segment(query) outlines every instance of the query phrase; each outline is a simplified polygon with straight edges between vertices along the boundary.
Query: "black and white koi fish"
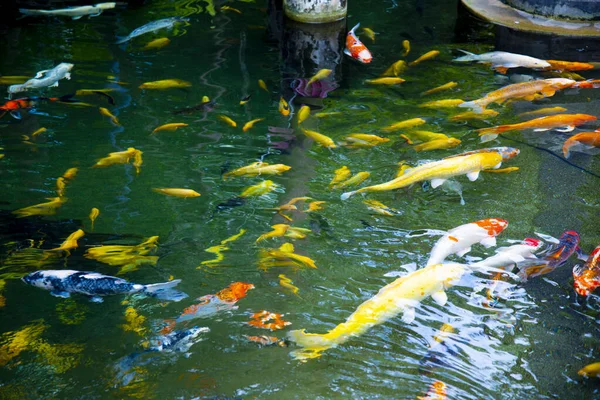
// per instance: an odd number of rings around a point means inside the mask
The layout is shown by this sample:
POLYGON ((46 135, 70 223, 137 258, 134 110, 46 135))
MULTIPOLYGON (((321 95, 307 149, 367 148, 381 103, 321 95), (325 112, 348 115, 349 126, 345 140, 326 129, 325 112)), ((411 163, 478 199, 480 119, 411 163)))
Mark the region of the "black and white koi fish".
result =
POLYGON ((94 272, 90 272, 70 270, 41 270, 29 274, 22 278, 24 283, 50 291, 51 295, 58 297, 66 298, 70 297, 71 293, 77 293, 89 296, 91 301, 96 302, 103 302, 102 296, 121 294, 128 294, 141 293, 164 300, 179 301, 189 296, 185 293, 172 289, 182 281, 180 280, 174 280, 169 282, 152 284, 145 285, 132 283, 120 278, 104 275, 94 272))

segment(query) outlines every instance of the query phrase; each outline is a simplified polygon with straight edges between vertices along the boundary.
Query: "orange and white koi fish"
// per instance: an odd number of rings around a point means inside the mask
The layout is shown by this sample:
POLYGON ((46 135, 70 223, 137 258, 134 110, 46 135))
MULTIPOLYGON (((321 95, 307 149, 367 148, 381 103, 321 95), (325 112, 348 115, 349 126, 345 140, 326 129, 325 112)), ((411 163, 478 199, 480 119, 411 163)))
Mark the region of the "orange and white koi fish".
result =
POLYGON ((449 178, 465 174, 472 181, 476 180, 482 170, 499 168, 502 162, 507 160, 519 154, 519 150, 515 148, 494 148, 470 153, 465 153, 450 157, 437 161, 431 162, 406 170, 402 175, 391 181, 377 185, 362 188, 355 191, 349 192, 342 194, 341 199, 345 200, 354 194, 366 192, 388 191, 405 187, 415 183, 430 180, 433 188, 440 186, 449 178))
POLYGON ((574 288, 577 293, 582 296, 587 296, 597 288, 600 286, 600 246, 599 244, 588 257, 584 265, 577 265, 573 268, 574 288))
POLYGON ((373 57, 370 52, 367 48, 360 40, 355 33, 355 30, 361 25, 359 23, 351 29, 348 33, 346 39, 346 47, 344 53, 354 59, 362 63, 370 63, 373 57))
POLYGON ((201 194, 192 189, 172 188, 153 188, 152 190, 158 193, 164 194, 170 196, 184 198, 188 198, 197 197, 201 196, 201 194))
POLYGON ((236 169, 225 174, 223 174, 223 180, 233 176, 245 176, 272 175, 278 175, 291 169, 291 167, 283 164, 276 164, 272 165, 265 162, 256 162, 247 166, 236 169))
POLYGON ((424 54, 417 59, 409 63, 409 66, 414 66, 424 61, 432 59, 436 57, 441 53, 435 49, 424 54))
POLYGON ((283 314, 273 313, 263 310, 252 315, 250 320, 248 324, 257 328, 268 329, 272 331, 276 330, 280 330, 287 326, 292 324, 290 322, 283 320, 283 314))
POLYGON ((415 318, 415 305, 430 295, 439 305, 445 305, 447 301, 447 296, 444 290, 454 285, 467 270, 466 266, 459 264, 436 264, 417 270, 397 279, 384 287, 374 296, 360 305, 348 319, 325 334, 316 334, 306 333, 304 329, 289 332, 288 339, 305 348, 291 354, 298 359, 303 359, 319 357, 323 351, 341 344, 353 337, 362 335, 374 326, 381 324, 401 313, 403 322, 410 324, 415 318))
POLYGON ((449 255, 455 254, 461 257, 470 251, 473 244, 479 243, 486 247, 491 247, 496 245, 496 241, 495 237, 503 231, 509 224, 506 220, 495 218, 490 218, 462 225, 452 229, 436 242, 431 252, 427 265, 441 264, 449 255))
POLYGON ((576 86, 577 82, 574 80, 562 78, 552 78, 550 79, 536 80, 527 82, 515 83, 489 93, 483 98, 476 100, 462 103, 458 107, 471 108, 473 111, 481 113, 489 104, 496 103, 500 104, 510 99, 534 100, 539 98, 550 97, 554 95, 559 90, 576 86))
POLYGON ((502 125, 494 127, 480 129, 477 131, 483 143, 496 139, 499 134, 507 131, 518 130, 532 129, 536 132, 540 132, 554 129, 560 132, 570 132, 577 126, 582 125, 588 122, 597 120, 597 117, 586 114, 557 114, 538 118, 520 123, 514 124, 502 125), (562 126, 564 129, 555 129, 562 126))
POLYGON ((465 56, 459 57, 453 60, 455 62, 470 62, 475 61, 481 63, 490 63, 492 67, 504 75, 508 69, 521 67, 535 69, 545 69, 551 67, 551 64, 547 61, 524 55, 517 54, 500 51, 496 51, 477 55, 463 50, 458 50, 466 54, 465 56))
POLYGON ((600 148, 600 131, 595 131, 593 132, 585 132, 579 133, 571 137, 565 141, 562 148, 565 158, 569 158, 570 154, 570 151, 584 151, 589 150, 595 148, 600 148))

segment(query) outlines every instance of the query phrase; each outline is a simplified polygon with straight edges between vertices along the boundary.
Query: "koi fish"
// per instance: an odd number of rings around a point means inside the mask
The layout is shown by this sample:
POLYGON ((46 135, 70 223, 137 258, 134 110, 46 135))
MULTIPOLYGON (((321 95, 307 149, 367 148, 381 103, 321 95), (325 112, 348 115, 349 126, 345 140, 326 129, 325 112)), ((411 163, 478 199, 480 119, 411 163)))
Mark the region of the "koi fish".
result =
POLYGON ((432 50, 424 54, 417 59, 409 63, 409 66, 414 66, 424 61, 426 61, 437 57, 440 53, 440 52, 436 50, 432 50))
POLYGON ((272 165, 265 162, 256 162, 247 166, 236 169, 227 173, 223 174, 223 180, 233 176, 247 176, 270 175, 278 175, 291 169, 291 167, 283 164, 276 164, 272 165))
POLYGON ((440 100, 427 102, 419 105, 419 107, 424 108, 452 108, 457 107, 464 102, 464 100, 458 99, 446 99, 444 100, 440 100))
POLYGON ((520 123, 496 126, 497 127, 484 128, 477 130, 481 138, 481 142, 484 143, 496 139, 500 133, 513 130, 519 130, 532 129, 536 132, 540 132, 554 129, 560 132, 569 132, 573 130, 578 126, 588 122, 597 120, 597 117, 586 114, 558 114, 538 118, 520 123), (564 129, 555 129, 562 126, 564 129))
POLYGON ((355 30, 361 25, 359 23, 351 29, 348 33, 346 37, 346 45, 344 53, 354 59, 362 63, 370 63, 373 57, 370 52, 367 48, 360 40, 356 35, 355 30))
POLYGON ((193 86, 191 83, 183 80, 177 79, 164 79, 166 80, 161 80, 149 82, 145 82, 138 87, 139 89, 154 90, 161 90, 173 88, 185 88, 193 86))
POLYGON ((373 211, 378 214, 386 216, 395 216, 401 214, 399 211, 389 207, 382 203, 376 200, 365 200, 363 202, 369 210, 373 211))
POLYGON ((251 99, 251 95, 248 95, 244 97, 240 100, 239 105, 244 105, 250 101, 251 99))
POLYGON ((500 104, 510 99, 534 100, 539 98, 552 97, 558 91, 567 88, 573 87, 578 83, 574 80, 561 78, 553 78, 549 79, 537 80, 526 82, 516 83, 491 92, 481 99, 462 103, 459 107, 470 108, 475 112, 481 113, 489 104, 496 103, 500 104))
POLYGON ((85 258, 90 259, 113 266, 117 266, 121 267, 118 273, 119 275, 137 270, 138 266, 145 264, 155 265, 158 260, 158 256, 146 256, 157 248, 158 236, 152 236, 145 241, 137 245, 106 245, 89 248, 84 255, 85 258))
POLYGON ((170 39, 163 37, 164 38, 159 38, 151 41, 144 46, 142 50, 159 49, 166 46, 170 43, 170 39))
POLYGON ((99 107, 99 111, 101 115, 105 116, 110 118, 112 123, 117 126, 120 126, 120 124, 116 116, 113 115, 108 109, 103 107, 99 107))
POLYGON ((537 259, 535 252, 542 248, 543 242, 534 238, 525 238, 522 243, 506 247, 501 247, 496 250, 496 254, 478 262, 468 265, 472 268, 485 270, 486 269, 494 269, 499 268, 504 269, 510 265, 516 265, 529 259, 537 259))
POLYGON ((59 247, 48 250, 51 251, 64 251, 68 253, 69 255, 70 251, 78 247, 78 245, 77 240, 84 236, 85 234, 83 230, 79 229, 73 233, 67 237, 67 238, 59 247))
POLYGON ((434 381, 431 385, 428 391, 425 396, 417 396, 417 400, 446 400, 447 398, 446 390, 447 386, 444 382, 440 381, 434 381))
POLYGON ((398 122, 383 128, 382 127, 382 131, 386 132, 390 132, 402 129, 406 129, 415 127, 426 123, 425 119, 419 118, 414 118, 410 119, 398 122))
POLYGON ((334 177, 329 184, 330 188, 343 181, 348 179, 350 177, 351 173, 350 169, 346 166, 342 166, 342 167, 334 171, 334 177))
POLYGON ((427 142, 435 140, 442 140, 450 138, 444 134, 427 131, 419 130, 411 130, 399 136, 406 140, 408 144, 412 145, 414 140, 422 142, 427 142))
POLYGON ((383 191, 392 190, 402 188, 421 181, 430 180, 432 188, 436 188, 452 177, 466 174, 468 179, 472 181, 477 179, 481 171, 487 169, 496 169, 500 167, 502 162, 507 160, 519 154, 519 150, 514 148, 509 148, 504 151, 497 151, 481 152, 470 154, 463 154, 455 156, 438 161, 430 162, 407 170, 404 174, 393 180, 385 183, 360 189, 342 194, 341 199, 345 200, 356 193, 383 191))
POLYGON ((401 78, 397 77, 380 77, 382 78, 368 79, 364 81, 367 83, 377 85, 394 85, 403 83, 405 80, 401 78))
POLYGON ((404 50, 403 52, 403 56, 406 57, 410 52, 411 48, 410 41, 408 40, 403 40, 402 45, 404 50))
POLYGON ((506 220, 495 218, 490 218, 462 225, 452 229, 436 242, 431 252, 426 265, 440 264, 450 255, 455 254, 461 257, 470 252, 473 244, 479 243, 486 247, 491 247, 496 245, 496 241, 495 237, 503 231, 509 224, 506 220))
POLYGON ((458 139, 449 137, 445 139, 438 139, 430 141, 414 146, 413 149, 418 152, 425 151, 437 150, 442 149, 449 149, 457 146, 462 142, 458 139))
POLYGON ((65 298, 69 298, 72 293, 77 293, 90 297, 90 301, 95 302, 103 302, 102 296, 122 294, 130 294, 139 293, 144 294, 164 300, 179 301, 186 297, 186 294, 172 289, 179 284, 181 280, 174 280, 169 282, 145 285, 143 284, 135 284, 120 278, 104 275, 94 272, 87 272, 71 270, 43 270, 31 273, 22 278, 23 282, 29 285, 50 291, 51 296, 65 298))
POLYGON ((329 148, 336 148, 337 146, 331 138, 318 132, 306 129, 302 129, 302 132, 308 137, 312 139, 319 144, 324 147, 329 148))
POLYGON ((200 197, 201 194, 191 189, 171 188, 153 188, 152 190, 158 193, 161 193, 170 196, 183 198, 187 198, 200 197))
POLYGON ((161 29, 170 29, 177 23, 184 22, 188 22, 190 18, 180 17, 174 17, 170 18, 162 19, 153 21, 135 29, 128 36, 122 37, 117 40, 116 44, 121 44, 125 43, 134 38, 150 32, 154 32, 161 29))
POLYGON ((490 52, 477 55, 463 50, 458 50, 466 54, 465 56, 459 57, 453 60, 455 62, 471 62, 475 61, 479 63, 490 63, 492 67, 504 75, 508 69, 520 67, 534 69, 545 69, 551 67, 551 64, 547 61, 523 55, 499 51, 490 52))
POLYGON ((600 148, 600 132, 596 131, 592 132, 585 132, 579 133, 571 137, 565 141, 562 148, 565 158, 569 158, 570 154, 570 151, 585 151, 594 148, 600 148))
POLYGON ((308 204, 308 208, 305 212, 309 213, 310 212, 322 210, 325 208, 322 205, 326 203, 325 201, 313 201, 308 204))
POLYGON ((586 366, 578 371, 578 375, 585 377, 599 377, 600 375, 600 362, 590 364, 586 366))
POLYGON ((451 121, 465 121, 473 119, 480 119, 482 120, 495 117, 500 114, 497 111, 489 109, 485 109, 480 112, 476 112, 470 111, 462 113, 455 115, 450 118, 451 121))
POLYGON ((28 9, 19 9, 19 12, 27 16, 65 16, 70 17, 74 20, 80 19, 84 16, 94 17, 100 15, 105 10, 115 8, 116 4, 115 2, 108 2, 104 3, 99 3, 93 6, 86 6, 72 7, 61 9, 50 10, 28 9))
POLYGON ((61 63, 54 68, 47 70, 43 70, 38 72, 35 77, 22 84, 12 85, 8 87, 8 92, 12 94, 25 91, 32 89, 37 89, 47 87, 58 87, 58 81, 62 79, 70 79, 71 77, 70 71, 75 65, 68 63, 61 63))
POLYGON ((458 82, 449 82, 445 84, 423 92, 422 91, 421 96, 423 96, 433 94, 438 92, 452 89, 457 86, 458 86, 458 82))
POLYGON ((589 296, 596 288, 600 286, 600 244, 592 252, 588 257, 584 265, 577 265, 573 268, 574 288, 577 293, 582 296, 589 296))
POLYGON ((362 33, 366 35, 372 42, 375 42, 375 36, 376 34, 372 29, 368 28, 364 27, 366 28, 362 28, 362 33))
POLYGON ((534 265, 528 265, 522 266, 518 274, 520 278, 524 281, 528 279, 547 274, 551 272, 565 263, 571 255, 580 251, 579 246, 580 237, 577 231, 565 231, 558 240, 558 243, 548 250, 543 257, 540 262, 535 262, 534 265))
POLYGON ((237 13, 241 15, 243 13, 240 10, 229 6, 221 6, 220 10, 223 11, 231 11, 237 13))
POLYGON ((385 70, 381 75, 383 77, 399 77, 399 75, 406 71, 407 67, 407 63, 403 60, 398 60, 385 70))
POLYGON ((252 315, 250 320, 248 324, 257 328, 268 329, 272 331, 276 330, 280 330, 287 326, 292 324, 290 322, 283 320, 283 314, 273 313, 263 310, 252 315))
POLYGON ((594 65, 589 63, 575 62, 562 61, 556 60, 545 60, 550 65, 544 70, 563 71, 579 71, 595 69, 594 65))
POLYGON ((307 119, 310 115, 310 107, 303 105, 298 112, 298 116, 297 121, 298 125, 299 125, 307 119))
POLYGON ((60 177, 56 179, 57 195, 60 197, 64 197, 65 193, 66 185, 65 179, 62 177, 60 177))
POLYGON ((70 180, 74 179, 78 171, 78 168, 77 168, 73 167, 75 168, 70 168, 61 176, 64 178, 68 180, 70 180))
POLYGON ((89 217, 91 221, 91 226, 92 232, 94 229, 94 223, 96 219, 99 215, 100 214, 100 210, 99 209, 94 207, 95 208, 92 208, 90 213, 89 216, 89 217))
POLYGON ((270 267, 279 266, 308 267, 309 268, 318 269, 315 263, 311 258, 294 253, 294 246, 290 243, 285 243, 277 249, 261 249, 259 256, 260 256, 259 268, 265 270, 270 267))
POLYGON ((134 160, 133 164, 139 174, 139 168, 142 164, 141 151, 131 147, 126 150, 119 152, 112 152, 106 157, 99 159, 91 168, 107 167, 111 165, 118 164, 124 164, 129 163, 132 158, 134 160))
POLYGON ((459 264, 434 264, 415 271, 397 279, 384 287, 374 296, 360 305, 348 319, 325 334, 316 334, 306 333, 304 329, 288 332, 288 339, 305 348, 291 354, 297 359, 302 359, 319 357, 323 351, 344 343, 353 337, 360 336, 374 326, 381 324, 401 313, 403 322, 410 324, 415 318, 415 306, 429 295, 439 304, 443 306, 447 301, 447 296, 444 290, 455 284, 467 270, 466 266, 459 264))
POLYGON ((360 172, 346 180, 331 187, 334 189, 341 189, 352 186, 356 186, 360 184, 370 177, 370 173, 368 172, 360 172))
POLYGON ((184 123, 167 123, 169 124, 164 124, 156 128, 151 132, 154 133, 165 130, 173 131, 178 129, 178 128, 190 126, 188 124, 184 123))
POLYGON ((237 128, 237 123, 226 115, 218 115, 217 118, 221 120, 230 126, 235 128, 236 126, 237 128))
POLYGON ((283 97, 280 97, 280 99, 278 107, 278 111, 284 116, 288 116, 290 113, 290 109, 289 105, 283 97))
POLYGON ((272 231, 267 233, 263 234, 257 238, 256 243, 269 238, 277 237, 281 237, 285 235, 290 226, 286 224, 277 224, 270 227, 274 229, 272 231))
POLYGON ((306 85, 307 88, 313 83, 317 81, 322 80, 328 77, 333 71, 330 69, 320 69, 314 76, 310 78, 306 85))
POLYGON ((16 214, 18 218, 27 217, 37 215, 46 216, 55 215, 57 211, 67 200, 65 197, 57 197, 53 198, 47 198, 48 202, 35 205, 23 208, 13 211, 13 214, 16 214))
POLYGON ((265 120, 265 118, 259 118, 246 122, 248 123, 244 124, 243 129, 242 127, 243 132, 247 132, 249 130, 253 128, 254 124, 265 120))
POLYGON ((567 109, 563 107, 549 107, 547 108, 543 108, 531 111, 518 114, 518 116, 524 118, 524 117, 537 116, 541 116, 554 114, 561 113, 567 111, 567 109))
POLYGON ((279 186, 270 180, 266 180, 254 185, 247 188, 241 193, 239 197, 243 198, 250 197, 256 197, 261 196, 270 192, 274 190, 279 186))
POLYGON ((283 274, 279 274, 278 277, 280 279, 279 284, 283 287, 291 291, 293 294, 298 295, 299 289, 299 288, 293 285, 293 281, 283 274))
POLYGON ((287 347, 287 344, 285 340, 280 340, 279 338, 271 336, 263 336, 265 335, 257 336, 247 336, 246 334, 245 338, 249 341, 257 343, 263 346, 266 346, 277 345, 281 347, 287 347))
POLYGON ((357 134, 351 134, 343 139, 349 142, 346 146, 351 148, 366 147, 372 147, 384 143, 391 141, 389 138, 383 138, 376 135, 355 133, 357 134))

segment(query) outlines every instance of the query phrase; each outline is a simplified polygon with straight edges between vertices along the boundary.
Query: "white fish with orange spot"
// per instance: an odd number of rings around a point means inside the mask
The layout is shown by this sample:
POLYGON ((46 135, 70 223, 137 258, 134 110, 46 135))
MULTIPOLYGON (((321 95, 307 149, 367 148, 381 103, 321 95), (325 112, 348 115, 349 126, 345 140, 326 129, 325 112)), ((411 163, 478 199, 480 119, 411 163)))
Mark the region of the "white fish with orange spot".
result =
POLYGON ((344 53, 354 59, 362 63, 370 63, 372 60, 372 55, 368 49, 360 40, 355 33, 355 30, 361 25, 359 23, 351 29, 348 33, 346 39, 346 47, 344 53))

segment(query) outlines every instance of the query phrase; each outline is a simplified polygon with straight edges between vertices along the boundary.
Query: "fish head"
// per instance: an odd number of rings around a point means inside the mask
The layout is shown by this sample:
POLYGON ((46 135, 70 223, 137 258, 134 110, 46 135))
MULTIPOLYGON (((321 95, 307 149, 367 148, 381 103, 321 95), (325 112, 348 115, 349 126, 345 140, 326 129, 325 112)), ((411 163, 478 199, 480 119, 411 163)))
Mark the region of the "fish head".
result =
POLYGON ((596 268, 587 268, 580 265, 576 265, 573 269, 574 284, 574 288, 577 293, 582 296, 587 296, 598 287, 600 287, 600 269, 596 268))
POLYGON ((56 68, 58 69, 62 69, 66 71, 67 72, 71 70, 74 66, 74 64, 68 63, 62 63, 56 68))
POLYGON ((559 239, 559 246, 562 245, 571 244, 578 245, 578 244, 580 240, 580 236, 577 231, 572 230, 568 230, 568 231, 563 232, 559 239))
POLYGON ((47 290, 53 290, 54 286, 49 276, 45 272, 47 271, 36 271, 25 276, 20 279, 24 282, 29 285, 47 290))
POLYGON ((233 282, 228 288, 224 289, 217 294, 217 297, 222 300, 234 303, 243 298, 246 297, 248 291, 256 287, 252 284, 241 282, 233 282))
POLYGON ((116 7, 116 3, 114 2, 107 2, 103 3, 99 3, 94 6, 101 9, 103 9, 102 10, 115 8, 116 7))
POLYGON ((508 225, 508 221, 503 219, 495 218, 490 218, 475 222, 476 225, 486 230, 488 235, 494 237, 501 233, 508 225))

